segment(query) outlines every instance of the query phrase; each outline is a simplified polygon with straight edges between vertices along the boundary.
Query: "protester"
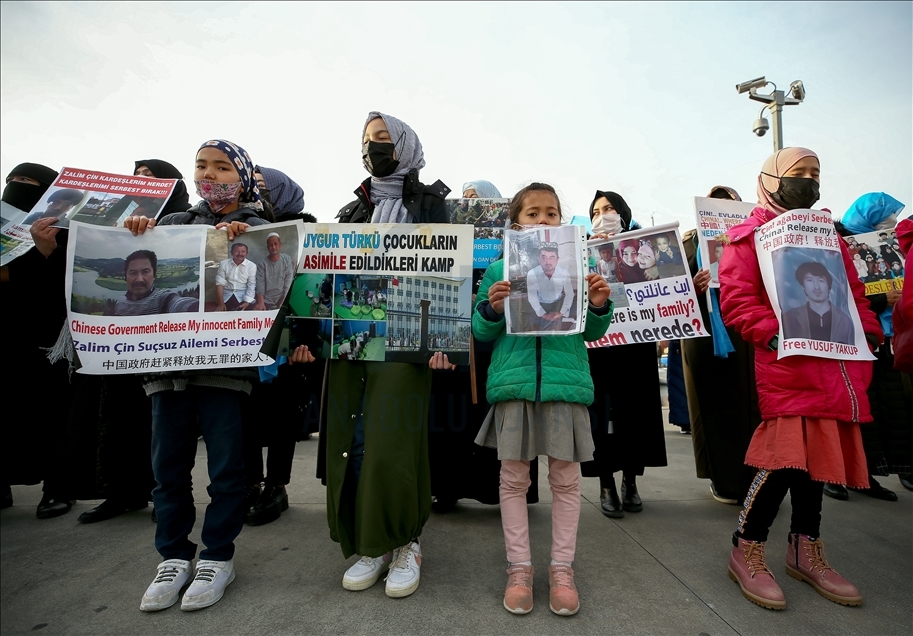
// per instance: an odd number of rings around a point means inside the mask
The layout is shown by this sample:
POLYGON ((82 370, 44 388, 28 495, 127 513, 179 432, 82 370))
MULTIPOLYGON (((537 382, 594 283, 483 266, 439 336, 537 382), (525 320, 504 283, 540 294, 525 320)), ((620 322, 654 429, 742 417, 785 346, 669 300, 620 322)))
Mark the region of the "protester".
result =
MULTIPOLYGON (((156 549, 164 559, 153 582, 145 592, 139 609, 154 612, 174 605, 184 584, 191 580, 191 563, 198 547, 188 537, 196 516, 191 475, 200 432, 206 445, 211 499, 205 513, 201 537, 205 546, 195 567, 195 574, 182 600, 181 609, 190 611, 210 606, 222 598, 226 586, 234 580, 234 541, 243 526, 245 513, 242 408, 256 374, 247 369, 217 369, 146 375, 144 388, 153 401, 152 462, 156 483, 153 498, 158 518, 155 541, 156 549)), ((257 214, 262 208, 250 158, 240 146, 224 140, 206 141, 197 152, 194 176, 197 193, 204 199, 187 211, 168 215, 159 225, 211 225, 226 230, 230 241, 250 227, 267 223, 257 214)), ((136 216, 127 218, 124 225, 136 235, 156 226, 155 220, 136 216)))
POLYGON ((166 161, 154 159, 135 161, 134 175, 138 175, 163 179, 176 179, 177 181, 168 200, 159 214, 159 219, 175 212, 183 212, 190 209, 189 195, 181 173, 176 167, 166 161))
MULTIPOLYGON (((761 421, 754 372, 754 351, 735 329, 724 325, 719 305, 719 290, 709 290, 710 307, 708 307, 708 290, 711 277, 710 269, 701 261, 697 231, 692 229, 683 236, 685 255, 692 275, 703 324, 712 337, 682 340, 682 358, 697 478, 710 480, 710 493, 720 503, 736 505, 742 500, 756 471, 745 465, 744 458, 755 429, 761 421)), ((711 198, 742 201, 737 192, 725 186, 716 186, 707 195, 711 198)), ((714 241, 710 245, 723 245, 714 241)))
MULTIPOLYGON (((390 362, 329 361, 328 388, 323 410, 327 417, 323 466, 327 487, 327 511, 331 538, 339 544, 346 559, 355 553, 361 558, 344 573, 343 587, 350 590, 368 589, 387 571, 386 594, 392 597, 410 596, 419 586, 422 556, 418 538, 430 514, 431 497, 427 429, 432 369, 452 368, 445 356, 435 353, 428 365, 390 362)), ((414 131, 398 118, 372 111, 363 128, 362 159, 370 175, 355 192, 357 199, 342 208, 337 217, 341 223, 448 223, 448 214, 444 199, 449 190, 440 180, 427 187, 419 181, 419 171, 426 165, 420 140, 414 131)))
MULTIPOLYGON (((892 310, 901 297, 901 290, 892 290, 888 292, 867 296, 872 310, 878 317, 886 335, 885 344, 875 350, 876 360, 873 365, 873 376, 867 392, 874 420, 872 424, 861 428, 862 438, 868 469, 869 487, 853 490, 886 501, 898 501, 896 493, 881 485, 872 475, 909 474, 913 467, 913 394, 910 390, 910 375, 894 369, 892 310)), ((875 232, 884 228, 893 229, 904 205, 889 195, 880 192, 865 194, 858 198, 835 225, 842 236, 875 232)), ((845 500, 849 497, 846 486, 827 483, 824 487, 824 494, 839 500, 845 500)))
POLYGON ((462 189, 462 198, 502 198, 499 190, 491 182, 483 180, 477 180, 464 183, 462 189))
MULTIPOLYGON (((595 448, 594 459, 581 465, 583 477, 599 477, 601 510, 606 517, 621 518, 627 512, 643 511, 643 502, 637 490, 636 477, 644 475, 646 466, 658 467, 667 465, 659 374, 655 343, 645 343, 587 349, 591 376, 596 388, 594 400, 588 408, 595 448), (616 487, 614 472, 623 472, 621 498, 616 487)), ((618 193, 597 190, 590 208, 590 217, 593 223, 594 237, 606 238, 641 227, 632 219, 631 209, 618 193)), ((632 272, 637 272, 640 281, 644 280, 636 260, 641 244, 636 239, 619 241, 618 278, 627 283, 635 282, 632 272)))
POLYGON ((261 194, 269 202, 272 207, 276 222, 296 219, 298 214, 302 213, 305 206, 303 189, 285 173, 275 169, 257 166, 255 170, 255 174, 261 194))
MULTIPOLYGON (((729 575, 750 601, 770 609, 783 609, 787 601, 766 563, 765 550, 769 529, 788 490, 791 495, 792 513, 786 560, 788 574, 811 584, 824 597, 843 605, 858 605, 863 600, 857 588, 829 566, 819 534, 824 482, 867 488, 868 482, 859 424, 872 420, 865 390, 872 376, 872 362, 795 355, 777 359, 779 325, 761 277, 754 239, 755 229, 792 209, 810 209, 819 198, 819 160, 813 151, 803 148, 785 148, 765 160, 758 181, 758 205, 747 220, 731 229, 720 267, 721 303, 725 323, 736 328, 755 349, 755 369, 762 422, 754 434, 744 462, 759 469, 748 491, 730 552, 729 575)), ((866 337, 872 347, 883 345, 884 335, 865 297, 844 242, 839 242, 848 279, 866 337)))
MULTIPOLYGON (((500 499, 509 575, 503 603, 508 612, 524 615, 533 609, 533 575, 525 494, 530 484, 529 465, 540 455, 548 455, 550 487, 553 495, 551 564, 549 568, 550 610, 559 615, 574 615, 579 609, 579 599, 574 580, 573 565, 580 511, 579 462, 592 459, 593 445, 586 406, 593 400, 593 384, 584 361, 584 340, 596 340, 609 328, 612 312, 608 285, 598 273, 586 275, 590 302, 584 335, 524 337, 507 335, 503 309, 512 285, 503 279, 503 259, 490 264, 480 287, 473 316, 473 333, 480 341, 495 341, 487 388, 488 401, 493 405, 475 440, 480 444, 498 449, 501 466, 500 499)), ((511 224, 560 226, 561 206, 552 186, 535 182, 514 195, 510 208, 511 224)))
MULTIPOLYGON (((35 221, 29 230, 36 246, 0 269, 0 286, 4 298, 17 300, 5 303, 2 315, 3 332, 10 335, 5 342, 7 359, 15 360, 15 374, 33 380, 17 384, 16 401, 22 404, 41 405, 29 423, 8 415, 2 423, 0 466, 3 492, 0 507, 7 508, 13 504, 10 485, 42 483, 42 497, 36 511, 38 519, 53 518, 69 512, 73 504, 72 476, 69 471, 67 447, 67 416, 72 400, 66 360, 51 365, 44 350, 54 344, 66 319, 64 296, 64 276, 67 233, 51 227, 57 217, 35 221)), ((7 175, 2 201, 26 213, 39 202, 58 175, 56 171, 40 164, 24 163, 17 166, 7 175)))

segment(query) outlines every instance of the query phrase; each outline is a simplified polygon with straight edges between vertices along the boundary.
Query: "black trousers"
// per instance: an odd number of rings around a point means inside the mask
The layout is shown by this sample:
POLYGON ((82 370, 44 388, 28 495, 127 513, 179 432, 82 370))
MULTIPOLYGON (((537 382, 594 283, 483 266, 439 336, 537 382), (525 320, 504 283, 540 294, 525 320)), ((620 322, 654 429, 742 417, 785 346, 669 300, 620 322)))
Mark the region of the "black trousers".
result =
POLYGON ((789 532, 818 537, 820 533, 820 526, 824 484, 812 480, 806 471, 794 469, 766 470, 762 469, 756 475, 745 498, 744 508, 740 514, 736 536, 745 540, 763 542, 767 540, 769 530, 788 491, 791 497, 792 512, 789 532))

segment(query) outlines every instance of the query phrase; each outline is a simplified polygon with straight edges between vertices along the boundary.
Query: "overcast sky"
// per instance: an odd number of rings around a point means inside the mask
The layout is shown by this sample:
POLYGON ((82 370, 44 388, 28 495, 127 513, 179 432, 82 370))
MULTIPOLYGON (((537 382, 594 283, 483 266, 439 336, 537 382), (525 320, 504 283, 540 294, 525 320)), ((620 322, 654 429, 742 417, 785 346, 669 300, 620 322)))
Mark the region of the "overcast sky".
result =
POLYGON ((772 134, 758 139, 751 130, 761 105, 736 92, 734 84, 763 75, 783 89, 795 78, 805 81, 807 101, 784 111, 785 144, 811 147, 822 159, 822 205, 840 215, 862 192, 885 191, 909 205, 913 196, 913 21, 910 2, 752 3, 365 3, 72 3, 2 2, 0 90, 0 171, 4 175, 22 161, 130 174, 135 159, 158 158, 172 162, 191 180, 195 151, 207 138, 226 138, 245 147, 257 163, 289 173, 305 190, 306 210, 329 222, 367 174, 361 164, 361 132, 368 110, 378 110, 402 118, 417 131, 426 152, 422 181, 444 180, 457 195, 464 181, 487 178, 507 197, 532 180, 552 183, 561 194, 566 215, 585 214, 596 188, 621 192, 643 224, 679 221, 684 229, 695 226, 692 199, 720 183, 732 186, 753 202, 761 163, 772 151, 772 134))

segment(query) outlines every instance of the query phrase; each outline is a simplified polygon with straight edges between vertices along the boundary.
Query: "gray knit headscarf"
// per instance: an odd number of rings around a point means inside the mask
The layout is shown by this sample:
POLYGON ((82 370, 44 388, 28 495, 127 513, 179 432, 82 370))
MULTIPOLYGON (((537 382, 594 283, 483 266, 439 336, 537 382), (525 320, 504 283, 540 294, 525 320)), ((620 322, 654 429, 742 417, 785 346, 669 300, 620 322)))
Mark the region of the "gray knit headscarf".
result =
POLYGON ((392 116, 373 111, 368 116, 363 129, 362 140, 368 123, 377 118, 382 118, 392 141, 395 145, 396 158, 399 162, 397 169, 391 176, 380 178, 372 177, 371 197, 374 207, 371 223, 410 223, 414 221, 402 201, 404 178, 411 169, 421 170, 425 165, 424 157, 421 143, 416 133, 404 122, 392 116))

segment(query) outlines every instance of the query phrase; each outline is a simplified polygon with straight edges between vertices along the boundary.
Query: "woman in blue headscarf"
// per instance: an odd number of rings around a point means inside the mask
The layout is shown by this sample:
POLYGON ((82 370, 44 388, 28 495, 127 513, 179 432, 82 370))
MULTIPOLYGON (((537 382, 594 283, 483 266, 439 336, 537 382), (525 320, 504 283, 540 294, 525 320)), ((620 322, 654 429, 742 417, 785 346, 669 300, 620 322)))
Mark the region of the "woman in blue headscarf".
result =
MULTIPOLYGON (((875 350, 876 359, 873 365, 873 378, 867 391, 874 420, 872 424, 860 427, 869 471, 869 488, 855 490, 886 501, 897 501, 897 495, 877 482, 871 475, 886 476, 891 473, 899 473, 903 479, 909 474, 913 465, 913 403, 909 391, 903 389, 910 386, 909 374, 894 370, 894 358, 891 340, 893 333, 891 317, 894 305, 899 301, 901 293, 898 289, 886 293, 867 296, 872 310, 878 316, 886 337, 885 344, 875 350)), ((843 237, 874 232, 889 232, 896 226, 897 217, 904 208, 904 204, 882 191, 861 195, 834 226, 843 237)), ((847 487, 825 483, 824 494, 839 500, 848 500, 847 487)))
POLYGON ((484 180, 477 180, 464 183, 462 189, 462 198, 502 198, 500 192, 491 182, 484 180))

